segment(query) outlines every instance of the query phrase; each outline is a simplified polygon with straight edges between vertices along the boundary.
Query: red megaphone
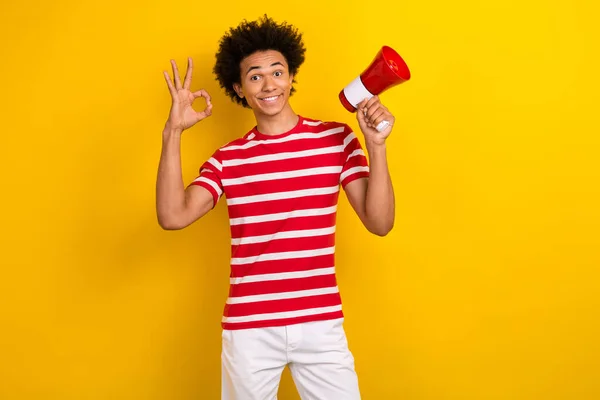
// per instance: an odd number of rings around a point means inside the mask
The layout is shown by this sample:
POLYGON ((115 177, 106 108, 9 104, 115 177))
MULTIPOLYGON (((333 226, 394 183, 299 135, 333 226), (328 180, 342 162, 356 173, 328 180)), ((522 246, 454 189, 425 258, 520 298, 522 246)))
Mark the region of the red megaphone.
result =
POLYGON ((339 94, 339 98, 343 106, 350 112, 355 112, 358 104, 363 100, 379 94, 392 87, 409 80, 411 75, 408 66, 397 52, 389 46, 383 46, 367 69, 344 88, 339 94))

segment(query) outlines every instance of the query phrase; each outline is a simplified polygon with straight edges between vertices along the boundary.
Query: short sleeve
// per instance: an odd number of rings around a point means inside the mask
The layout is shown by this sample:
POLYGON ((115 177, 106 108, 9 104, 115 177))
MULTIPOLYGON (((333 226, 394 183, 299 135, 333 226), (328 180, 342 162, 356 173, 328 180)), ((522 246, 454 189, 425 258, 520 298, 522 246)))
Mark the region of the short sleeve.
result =
POLYGON ((203 163, 199 170, 199 175, 189 184, 201 186, 208 190, 213 195, 213 209, 216 205, 223 194, 223 188, 221 179, 223 167, 222 163, 221 154, 218 149, 208 160, 203 163))
POLYGON ((344 165, 343 163, 340 179, 340 183, 343 188, 352 181, 359 178, 369 177, 369 168, 366 156, 358 139, 350 127, 346 124, 343 146, 344 148, 343 155, 344 165))

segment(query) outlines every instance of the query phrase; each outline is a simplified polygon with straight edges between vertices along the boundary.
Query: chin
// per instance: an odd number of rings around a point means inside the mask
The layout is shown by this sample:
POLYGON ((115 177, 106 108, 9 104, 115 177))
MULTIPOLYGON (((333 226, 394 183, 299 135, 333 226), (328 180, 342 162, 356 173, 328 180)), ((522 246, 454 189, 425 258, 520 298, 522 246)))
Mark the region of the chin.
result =
POLYGON ((266 109, 268 110, 261 109, 260 111, 263 115, 274 116, 279 114, 283 111, 283 107, 275 109, 266 109))
POLYGON ((279 114, 284 110, 285 106, 284 104, 283 106, 275 107, 258 107, 253 110, 257 113, 268 116, 274 116, 279 114))

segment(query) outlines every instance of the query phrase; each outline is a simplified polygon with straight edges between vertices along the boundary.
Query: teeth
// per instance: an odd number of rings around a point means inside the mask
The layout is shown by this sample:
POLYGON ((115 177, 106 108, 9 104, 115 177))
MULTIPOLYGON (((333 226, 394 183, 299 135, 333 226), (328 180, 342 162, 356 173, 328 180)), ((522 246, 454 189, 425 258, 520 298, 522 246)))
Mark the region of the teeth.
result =
POLYGON ((274 96, 272 97, 264 98, 261 100, 268 101, 272 101, 276 100, 278 96, 274 96))

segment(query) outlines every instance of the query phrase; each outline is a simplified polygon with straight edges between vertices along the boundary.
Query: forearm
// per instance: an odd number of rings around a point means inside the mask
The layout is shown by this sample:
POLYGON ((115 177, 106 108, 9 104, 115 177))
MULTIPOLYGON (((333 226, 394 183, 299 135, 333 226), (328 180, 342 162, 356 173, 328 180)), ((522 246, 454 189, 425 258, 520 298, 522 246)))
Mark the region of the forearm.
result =
POLYGON ((395 215, 395 201, 393 188, 387 162, 386 144, 371 144, 367 143, 366 146, 369 156, 370 164, 370 175, 368 181, 366 197, 366 206, 365 213, 369 224, 369 228, 373 233, 384 236, 393 228, 395 215))
POLYGON ((162 150, 159 164, 156 189, 156 202, 158 222, 164 228, 168 228, 175 224, 176 216, 182 213, 185 208, 185 191, 182 174, 181 161, 181 130, 173 129, 166 125, 163 131, 163 137, 162 150))

